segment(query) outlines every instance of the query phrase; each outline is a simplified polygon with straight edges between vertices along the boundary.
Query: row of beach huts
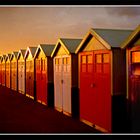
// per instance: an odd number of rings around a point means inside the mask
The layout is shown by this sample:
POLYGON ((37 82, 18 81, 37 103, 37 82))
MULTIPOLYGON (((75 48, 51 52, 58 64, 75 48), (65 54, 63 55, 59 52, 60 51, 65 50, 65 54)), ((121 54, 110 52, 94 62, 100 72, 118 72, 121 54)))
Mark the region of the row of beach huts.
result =
POLYGON ((56 44, 41 44, 35 47, 27 47, 27 50, 22 49, 17 52, 13 52, 10 54, 0 55, 0 85, 19 92, 49 107, 53 107, 57 110, 69 116, 77 118, 81 121, 104 132, 122 132, 125 130, 127 123, 130 128, 130 132, 140 132, 140 24, 136 29, 132 30, 108 29, 90 29, 86 34, 83 39, 59 38, 56 44))

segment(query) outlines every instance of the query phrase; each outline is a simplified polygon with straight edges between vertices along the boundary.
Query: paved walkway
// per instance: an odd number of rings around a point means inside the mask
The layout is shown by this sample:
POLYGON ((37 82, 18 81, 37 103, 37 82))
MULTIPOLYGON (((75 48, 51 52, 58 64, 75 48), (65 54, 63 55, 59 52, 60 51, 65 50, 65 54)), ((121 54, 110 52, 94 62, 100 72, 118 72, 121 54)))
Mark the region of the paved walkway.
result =
POLYGON ((91 133, 98 133, 98 131, 92 128, 76 119, 67 116, 53 109, 36 102, 22 94, 18 93, 12 91, 7 88, 0 86, 0 133, 91 133))

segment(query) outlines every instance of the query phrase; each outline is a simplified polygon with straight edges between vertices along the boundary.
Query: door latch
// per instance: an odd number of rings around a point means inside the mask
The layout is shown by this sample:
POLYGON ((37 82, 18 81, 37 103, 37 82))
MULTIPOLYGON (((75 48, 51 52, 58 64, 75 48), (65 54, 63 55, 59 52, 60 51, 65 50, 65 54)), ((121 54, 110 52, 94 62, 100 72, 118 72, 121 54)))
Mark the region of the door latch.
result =
POLYGON ((92 88, 95 87, 95 83, 93 83, 89 86, 92 88))

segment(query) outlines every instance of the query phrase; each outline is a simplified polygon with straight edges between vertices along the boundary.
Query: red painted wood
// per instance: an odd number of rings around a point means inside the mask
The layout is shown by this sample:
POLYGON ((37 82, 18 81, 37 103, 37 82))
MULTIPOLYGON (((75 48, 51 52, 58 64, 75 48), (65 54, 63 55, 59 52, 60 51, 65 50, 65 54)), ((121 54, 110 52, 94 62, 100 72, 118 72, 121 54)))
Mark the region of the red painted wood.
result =
POLYGON ((36 59, 36 90, 37 100, 40 100, 41 102, 41 81, 40 83, 41 79, 41 75, 40 64, 41 63, 40 60, 36 59))
POLYGON ((36 59, 36 88, 37 100, 41 100, 40 101, 47 104, 47 93, 48 95, 47 90, 47 76, 46 63, 46 59, 36 59))
POLYGON ((0 84, 2 84, 2 63, 0 61, 0 84))
POLYGON ((6 87, 10 88, 10 63, 6 63, 6 87))
POLYGON ((34 97, 34 69, 33 60, 29 60, 31 61, 26 61, 26 94, 30 95, 30 96, 34 97))
POLYGON ((93 61, 92 64, 90 65, 86 64, 88 63, 81 62, 82 61, 81 59, 83 59, 89 55, 91 55, 92 58, 92 62, 93 60, 93 52, 86 53, 84 52, 85 53, 80 53, 80 112, 80 118, 87 120, 91 122, 93 122, 92 118, 96 119, 96 94, 93 94, 95 89, 91 87, 94 81, 93 77, 93 61), (88 66, 91 67, 91 72, 88 72, 87 69, 88 66), (95 109, 93 111, 92 108, 92 103, 95 109))
POLYGON ((127 55, 128 61, 127 59, 128 65, 128 100, 130 101, 131 105, 131 110, 130 114, 131 118, 131 123, 132 131, 135 132, 139 132, 139 128, 140 122, 139 124, 140 112, 140 108, 139 110, 140 106, 140 56, 138 55, 137 54, 138 58, 135 62, 134 57, 136 56, 132 55, 136 52, 140 52, 140 46, 132 46, 131 48, 127 48, 127 55))
POLYGON ((140 46, 137 46, 133 47, 131 49, 129 48, 127 49, 128 55, 128 83, 129 91, 128 96, 129 94, 129 100, 133 103, 138 104, 138 101, 137 103, 139 96, 140 86, 139 82, 140 84, 140 57, 138 58, 139 62, 134 62, 134 57, 133 53, 138 52, 140 52, 140 46))
POLYGON ((83 119, 84 119, 102 127, 109 131, 111 131, 111 85, 111 69, 110 52, 108 51, 95 51, 93 52, 84 52, 80 53, 80 118, 83 119), (104 63, 103 60, 103 56, 104 54, 108 54, 109 55, 109 59, 108 63, 104 63), (81 61, 81 58, 84 56, 86 56, 86 62, 84 65, 81 61), (92 58, 92 62, 88 63, 88 58, 90 54, 92 58), (97 63, 96 58, 99 54, 101 59, 98 59, 99 63, 97 63))
POLYGON ((17 63, 15 62, 11 62, 11 87, 13 90, 17 90, 17 63))
POLYGON ((2 66, 2 85, 5 85, 5 63, 3 63, 2 66))

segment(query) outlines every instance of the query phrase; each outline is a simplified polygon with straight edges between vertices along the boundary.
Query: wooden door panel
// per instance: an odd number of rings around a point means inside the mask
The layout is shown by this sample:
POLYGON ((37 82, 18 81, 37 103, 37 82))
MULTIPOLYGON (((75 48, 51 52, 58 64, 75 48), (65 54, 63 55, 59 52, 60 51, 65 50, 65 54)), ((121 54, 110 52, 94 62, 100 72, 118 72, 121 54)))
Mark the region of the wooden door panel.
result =
POLYGON ((96 109, 95 105, 96 107, 96 98, 93 96, 96 96, 96 94, 93 94, 94 90, 93 72, 93 52, 89 52, 85 53, 85 52, 80 54, 80 117, 83 119, 87 120, 91 122, 93 122, 92 118, 96 119, 94 118, 97 116, 95 116, 96 109), (94 105, 94 110, 92 104, 92 102, 94 105))
POLYGON ((41 69, 40 66, 41 68, 40 64, 40 60, 38 59, 36 59, 36 90, 37 100, 40 101, 41 101, 41 69))
POLYGON ((106 52, 100 52, 96 51, 94 52, 95 62, 95 67, 94 76, 96 92, 95 94, 97 94, 96 98, 97 100, 97 109, 98 107, 96 114, 97 112, 96 116, 97 120, 96 121, 97 125, 98 125, 104 128, 109 131, 111 131, 111 67, 110 52, 104 51, 106 52), (105 56, 105 60, 104 58, 105 56))
POLYGON ((60 110, 62 110, 62 105, 63 107, 62 102, 62 65, 61 67, 62 61, 61 63, 62 59, 60 58, 54 58, 54 86, 55 84, 54 89, 54 99, 55 107, 60 110))
POLYGON ((18 90, 23 93, 25 93, 25 69, 24 62, 19 62, 18 69, 19 67, 18 72, 18 90))
POLYGON ((62 68, 63 74, 63 78, 62 76, 63 80, 63 85, 62 83, 63 89, 62 93, 63 95, 63 102, 62 100, 63 104, 63 111, 64 111, 71 114, 71 57, 64 57, 62 58, 63 60, 62 68))
POLYGON ((41 99, 43 103, 47 104, 47 97, 48 99, 47 94, 48 94, 47 91, 47 66, 46 59, 43 58, 42 61, 42 67, 41 71, 42 69, 41 74, 41 80, 42 86, 41 84, 42 92, 42 99, 41 99))
POLYGON ((5 85, 5 64, 2 64, 2 85, 5 85))

